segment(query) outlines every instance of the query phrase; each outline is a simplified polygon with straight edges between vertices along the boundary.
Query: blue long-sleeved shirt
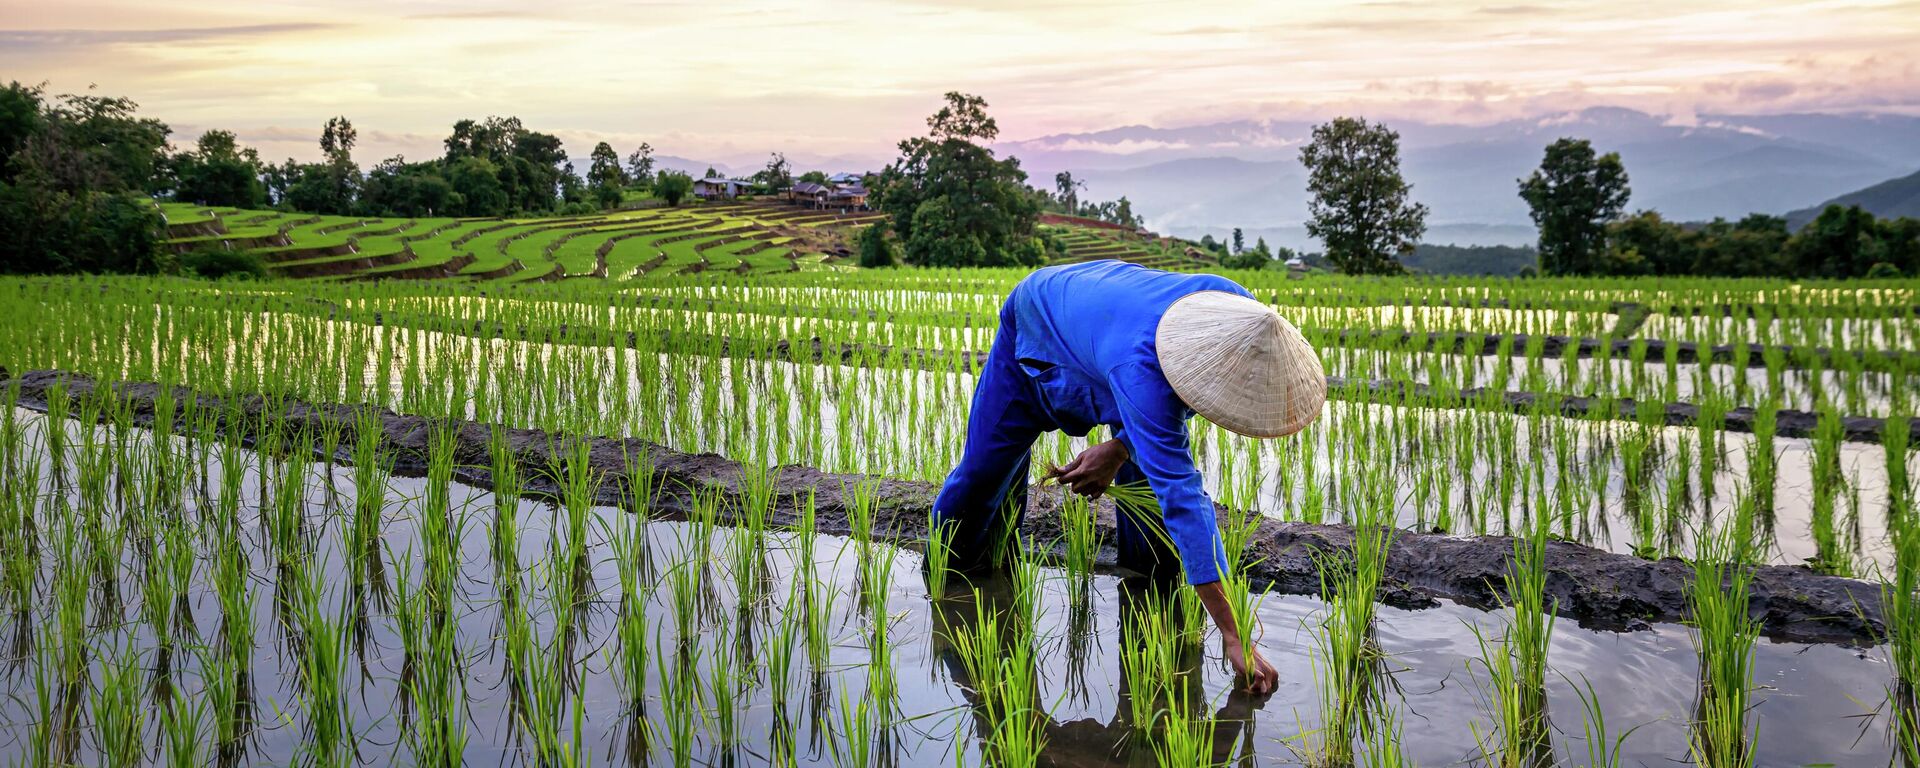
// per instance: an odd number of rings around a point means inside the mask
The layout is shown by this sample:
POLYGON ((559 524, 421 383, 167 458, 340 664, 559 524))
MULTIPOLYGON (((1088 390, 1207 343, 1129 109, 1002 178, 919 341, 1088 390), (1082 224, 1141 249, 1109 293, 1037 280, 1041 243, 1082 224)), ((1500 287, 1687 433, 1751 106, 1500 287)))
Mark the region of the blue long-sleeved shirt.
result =
POLYGON ((1160 502, 1168 535, 1181 558, 1188 582, 1195 585, 1216 582, 1225 557, 1213 508, 1191 456, 1186 421, 1194 414, 1170 386, 1157 361, 1156 330, 1164 313, 1177 299, 1198 291, 1224 291, 1252 298, 1246 288, 1217 275, 1171 273, 1110 260, 1043 268, 1022 281, 1008 298, 1015 312, 1017 357, 1047 402, 1042 404, 1068 434, 1085 435, 1096 425, 1107 424, 1126 447, 1160 502))

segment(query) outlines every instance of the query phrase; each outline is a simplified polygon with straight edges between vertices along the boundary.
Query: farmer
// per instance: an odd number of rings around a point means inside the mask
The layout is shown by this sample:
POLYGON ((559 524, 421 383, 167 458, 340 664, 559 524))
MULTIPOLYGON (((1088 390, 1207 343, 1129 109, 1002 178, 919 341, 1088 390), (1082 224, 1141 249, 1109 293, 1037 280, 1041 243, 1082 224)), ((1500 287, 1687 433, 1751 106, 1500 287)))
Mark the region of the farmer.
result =
POLYGON ((1222 635, 1223 653, 1255 694, 1272 692, 1279 673, 1260 653, 1245 654, 1232 609, 1219 582, 1226 561, 1215 513, 1189 449, 1187 420, 1197 412, 1212 423, 1245 436, 1267 438, 1293 434, 1319 415, 1325 394, 1324 373, 1314 352, 1294 328, 1235 282, 1220 276, 1171 273, 1110 260, 1040 269, 1016 285, 1000 312, 1001 324, 974 391, 963 455, 933 505, 936 524, 950 527, 955 568, 975 570, 1003 565, 1003 536, 1017 528, 1026 510, 1031 446, 1042 433, 1054 430, 1081 437, 1104 423, 1114 439, 1092 445, 1064 467, 1048 469, 1048 477, 1091 499, 1113 485, 1146 481, 1161 506, 1162 521, 1124 509, 1117 519, 1119 566, 1156 579, 1171 579, 1181 568, 1222 635))

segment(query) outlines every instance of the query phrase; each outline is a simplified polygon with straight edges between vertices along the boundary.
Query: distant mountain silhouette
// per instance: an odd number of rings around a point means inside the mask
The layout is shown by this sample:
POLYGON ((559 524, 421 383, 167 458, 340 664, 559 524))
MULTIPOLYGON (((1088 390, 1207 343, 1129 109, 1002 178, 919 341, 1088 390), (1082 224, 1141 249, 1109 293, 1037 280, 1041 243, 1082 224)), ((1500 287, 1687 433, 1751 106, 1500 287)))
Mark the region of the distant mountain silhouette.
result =
POLYGON ((1920 218, 1920 171, 1909 175, 1884 181, 1868 187, 1834 197, 1814 206, 1793 211, 1787 214, 1789 226, 1796 229, 1811 221, 1829 205, 1859 206, 1878 217, 1903 217, 1920 218))
MULTIPOLYGON (((1432 208, 1428 241, 1467 244, 1514 243, 1514 232, 1532 228, 1526 207, 1517 194, 1517 180, 1537 166, 1547 143, 1564 136, 1590 139, 1599 150, 1620 152, 1634 188, 1629 209, 1653 208, 1674 220, 1736 219, 1752 212, 1781 213, 1920 167, 1920 118, 1894 115, 1702 115, 1683 121, 1621 108, 1592 109, 1478 126, 1387 120, 1402 135, 1402 163, 1416 199, 1432 208), (1477 231, 1489 239, 1443 239, 1453 235, 1474 238, 1477 231)), ((1300 121, 1237 121, 1171 128, 1134 126, 1000 143, 995 150, 1019 157, 1033 185, 1050 189, 1055 173, 1067 169, 1088 185, 1082 199, 1110 200, 1125 195, 1153 229, 1185 236, 1219 235, 1237 226, 1250 231, 1295 231, 1307 216, 1304 172, 1297 160, 1299 148, 1309 137, 1313 123, 1300 121)))

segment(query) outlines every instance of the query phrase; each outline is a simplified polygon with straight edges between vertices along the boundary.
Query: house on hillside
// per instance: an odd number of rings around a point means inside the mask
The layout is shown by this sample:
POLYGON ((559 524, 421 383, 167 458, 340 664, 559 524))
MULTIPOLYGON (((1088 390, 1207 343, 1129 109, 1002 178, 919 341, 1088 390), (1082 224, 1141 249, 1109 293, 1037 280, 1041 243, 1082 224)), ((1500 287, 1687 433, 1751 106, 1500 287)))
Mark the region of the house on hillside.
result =
POLYGON ((832 191, 829 186, 812 182, 798 182, 787 190, 787 199, 791 202, 812 207, 818 207, 824 203, 828 194, 832 191))
POLYGON ((717 177, 694 180, 692 192, 695 196, 704 200, 723 199, 732 199, 747 193, 752 187, 752 182, 717 177))
POLYGON ((850 184, 822 184, 811 182, 798 182, 786 191, 789 202, 804 206, 819 209, 867 209, 868 190, 858 183, 850 184))
POLYGON ((859 185, 863 183, 864 179, 864 174, 849 173, 836 173, 828 178, 829 183, 835 186, 852 185, 859 185))
POLYGON ((836 185, 827 197, 827 207, 850 209, 865 209, 867 205, 868 190, 863 186, 857 183, 848 185, 836 185))

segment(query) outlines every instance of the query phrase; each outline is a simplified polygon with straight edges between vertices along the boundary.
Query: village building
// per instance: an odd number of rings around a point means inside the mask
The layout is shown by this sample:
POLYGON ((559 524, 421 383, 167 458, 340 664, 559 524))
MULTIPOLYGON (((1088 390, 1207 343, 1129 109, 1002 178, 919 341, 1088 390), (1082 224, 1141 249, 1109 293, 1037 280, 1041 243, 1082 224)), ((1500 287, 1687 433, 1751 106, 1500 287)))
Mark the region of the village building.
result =
POLYGON ((790 202, 807 207, 822 209, 866 210, 868 206, 868 190, 859 183, 845 184, 806 182, 798 182, 787 190, 787 197, 790 202))
POLYGON ((748 193, 753 187, 753 182, 717 177, 694 180, 692 192, 696 197, 704 200, 725 199, 732 199, 748 193))

